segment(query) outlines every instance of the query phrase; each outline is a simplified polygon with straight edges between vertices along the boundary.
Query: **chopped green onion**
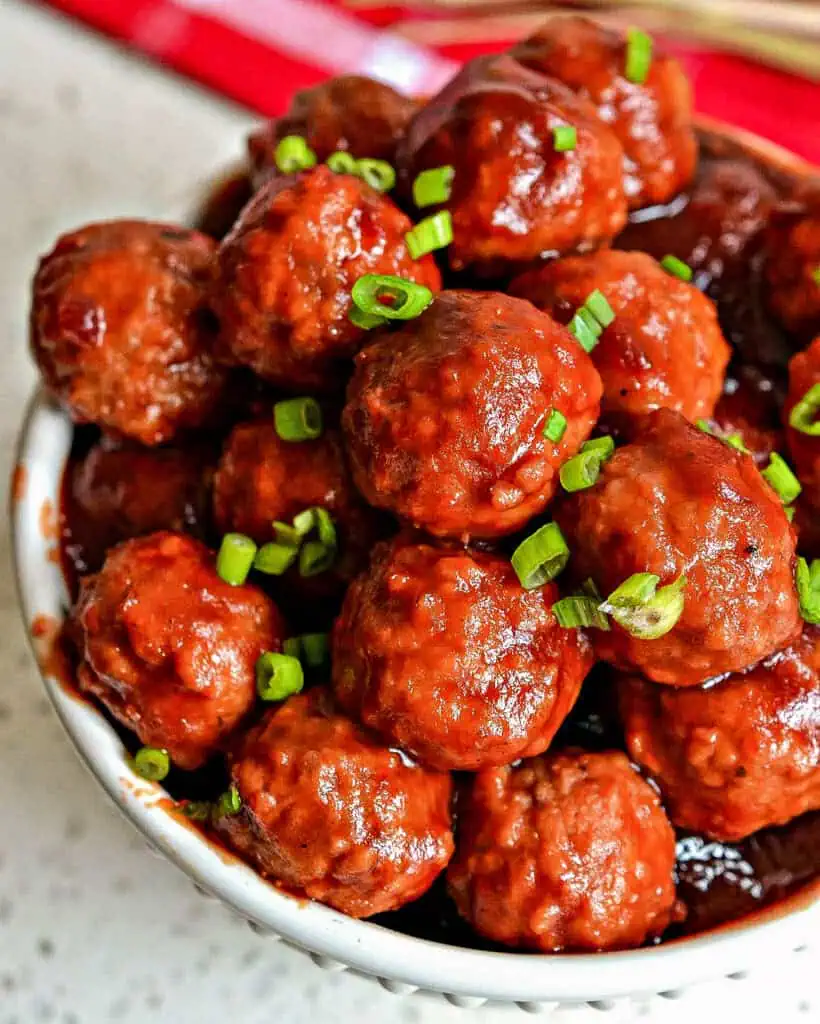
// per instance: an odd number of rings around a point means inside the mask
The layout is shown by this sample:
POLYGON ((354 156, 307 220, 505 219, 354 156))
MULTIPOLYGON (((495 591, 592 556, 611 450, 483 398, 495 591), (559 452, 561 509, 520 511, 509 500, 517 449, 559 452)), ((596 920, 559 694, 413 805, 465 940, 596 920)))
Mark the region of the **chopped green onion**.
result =
POLYGON ((348 314, 348 318, 354 325, 366 330, 370 330, 385 325, 388 321, 384 316, 368 314, 358 308, 355 304, 351 304, 348 314))
POLYGON ((783 458, 778 454, 773 452, 770 457, 769 465, 762 471, 762 475, 778 495, 783 505, 789 505, 801 494, 802 488, 797 478, 783 458))
POLYGON ((795 580, 799 601, 800 613, 804 621, 810 624, 816 625, 820 624, 820 559, 815 559, 809 564, 805 558, 799 557, 797 561, 795 580))
POLYGON ((412 188, 415 205, 421 207, 443 203, 450 198, 455 172, 454 166, 445 165, 423 171, 415 178, 412 188))
POLYGON ((209 820, 212 810, 212 805, 207 801, 187 801, 182 807, 182 811, 185 816, 194 821, 204 822, 209 820))
POLYGON ((303 137, 296 135, 291 135, 285 137, 278 142, 274 154, 274 158, 277 168, 285 174, 290 174, 313 167, 317 162, 316 155, 303 137))
POLYGON ((577 311, 568 325, 569 330, 587 353, 591 353, 598 343, 598 337, 600 333, 600 324, 597 332, 591 329, 586 318, 582 315, 586 311, 583 307, 577 311))
POLYGON ((606 615, 600 611, 597 600, 588 596, 572 596, 561 599, 551 607, 560 627, 567 628, 593 627, 609 631, 609 624, 606 615))
POLYGON ((223 536, 217 556, 216 567, 217 573, 221 579, 232 586, 239 586, 244 584, 252 567, 257 550, 255 542, 248 536, 238 533, 228 533, 223 536))
POLYGON ((693 270, 689 265, 673 255, 667 254, 661 261, 661 267, 669 274, 685 282, 690 282, 693 277, 693 270))
POLYGON ((712 427, 706 419, 700 418, 695 421, 695 425, 699 430, 712 436, 716 436, 712 427))
POLYGON ((571 493, 586 489, 594 485, 599 476, 603 460, 597 451, 582 451, 562 465, 559 474, 559 479, 564 490, 571 493))
POLYGON ((601 326, 603 329, 609 326, 615 321, 615 313, 605 296, 599 289, 595 289, 586 299, 584 305, 601 326))
POLYGON ((302 511, 295 516, 293 520, 293 528, 297 534, 300 541, 309 534, 315 523, 315 509, 312 507, 302 511))
POLYGON ((537 588, 551 581, 563 571, 569 559, 570 552, 559 526, 552 522, 541 527, 521 542, 512 554, 511 563, 523 588, 528 591, 537 588))
POLYGON ((659 577, 648 573, 639 573, 630 577, 615 590, 601 605, 601 610, 611 615, 620 626, 631 635, 639 639, 651 640, 659 638, 669 632, 679 620, 684 608, 686 579, 684 573, 669 585, 656 590, 659 577))
POLYGON ((600 437, 589 440, 583 443, 580 449, 581 453, 593 453, 599 457, 602 462, 606 462, 613 454, 615 450, 615 443, 613 438, 609 435, 605 435, 600 437))
POLYGON ((311 540, 304 544, 299 553, 299 574, 305 578, 320 574, 331 568, 336 556, 336 549, 325 545, 318 541, 311 540))
POLYGON ((733 433, 722 438, 725 444, 745 454, 749 454, 749 451, 744 444, 742 436, 740 433, 733 433))
POLYGON ((585 304, 578 310, 576 315, 582 318, 588 327, 590 331, 596 340, 596 344, 603 330, 602 326, 585 304))
POLYGON ((280 576, 284 574, 296 560, 298 555, 298 546, 294 545, 271 542, 261 546, 256 555, 253 565, 256 570, 268 575, 280 576))
POLYGON ((275 537, 278 543, 285 546, 294 546, 298 547, 304 534, 299 531, 296 527, 290 524, 279 521, 273 521, 273 526, 275 537))
POLYGON ((575 126, 569 125, 560 125, 553 128, 553 147, 555 152, 562 152, 571 151, 575 149, 577 145, 577 130, 575 126))
POLYGON ((631 83, 642 84, 646 82, 652 62, 653 41, 649 35, 637 28, 632 27, 627 32, 625 63, 625 76, 631 83))
POLYGON ((328 548, 335 548, 337 544, 337 536, 335 526, 331 517, 325 508, 316 505, 312 510, 319 541, 328 548))
POLYGON ((559 443, 563 437, 567 426, 567 419, 561 412, 554 408, 550 412, 548 420, 543 432, 543 436, 554 443, 559 443))
POLYGON ((581 596, 587 596, 595 599, 597 604, 600 604, 602 599, 595 581, 590 577, 583 582, 580 588, 581 596))
POLYGON ((819 266, 814 267, 811 274, 813 280, 816 284, 820 285, 820 264, 819 266))
POLYGON ((298 637, 292 637, 286 639, 283 644, 283 652, 284 654, 301 660, 301 639, 298 637))
POLYGON ((787 519, 789 523, 793 522, 795 514, 795 505, 784 506, 784 511, 787 519))
POLYGON ((329 635, 325 633, 303 634, 300 639, 305 664, 312 668, 318 668, 326 664, 329 659, 329 635))
POLYGON ((357 161, 356 172, 366 183, 379 192, 388 192, 394 187, 396 180, 396 173, 393 167, 386 161, 368 158, 364 158, 357 161))
POLYGON ((216 803, 215 811, 218 816, 232 816, 237 814, 241 809, 241 797, 235 784, 232 782, 228 789, 219 796, 216 803))
POLYGON ((290 655, 273 652, 265 652, 258 659, 256 665, 256 681, 257 691, 261 699, 267 702, 281 701, 292 695, 301 691, 304 681, 303 671, 299 659, 290 655))
POLYGON ((163 780, 169 773, 171 765, 170 758, 167 750, 148 746, 144 746, 137 751, 133 759, 133 770, 143 779, 157 782, 163 780))
POLYGON ((357 171, 357 162, 353 155, 345 151, 336 151, 328 157, 326 164, 334 173, 355 175, 357 171))
POLYGON ((351 297, 358 308, 371 316, 376 315, 382 316, 389 320, 410 320, 421 314, 433 300, 433 293, 423 285, 392 275, 381 275, 367 274, 357 279, 351 290, 351 297))
POLYGON ((789 425, 801 433, 811 436, 820 436, 820 381, 811 387, 795 405, 792 409, 789 416, 789 425))
POLYGON ((314 398, 308 397, 298 397, 277 402, 274 406, 274 422, 277 435, 283 440, 291 442, 298 442, 317 438, 321 435, 323 424, 321 408, 314 398))
POLYGON ((442 210, 418 222, 404 237, 411 257, 416 260, 423 256, 436 250, 444 248, 453 241, 452 217, 448 210, 442 210))

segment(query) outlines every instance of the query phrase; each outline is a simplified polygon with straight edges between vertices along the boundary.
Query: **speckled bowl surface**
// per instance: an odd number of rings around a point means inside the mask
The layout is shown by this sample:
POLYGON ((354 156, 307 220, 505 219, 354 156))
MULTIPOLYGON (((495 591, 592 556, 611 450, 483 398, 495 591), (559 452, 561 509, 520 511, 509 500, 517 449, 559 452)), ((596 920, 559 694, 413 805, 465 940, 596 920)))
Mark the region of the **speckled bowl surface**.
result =
MULTIPOLYGON (((400 994, 421 990, 439 994, 458 1006, 477 1006, 490 999, 517 1005, 525 1011, 540 1012, 561 1003, 587 1003, 605 1010, 620 996, 659 993, 673 996, 697 980, 741 973, 762 964, 774 949, 804 946, 820 925, 820 886, 814 885, 781 904, 713 932, 637 951, 589 955, 534 955, 477 951, 409 937, 368 922, 354 920, 324 906, 288 897, 260 878, 252 869, 204 839, 173 806, 160 786, 138 779, 128 767, 122 742, 102 714, 65 685, 54 657, 52 641, 69 601, 60 568, 57 524, 62 470, 71 446, 72 426, 66 415, 41 392, 32 399, 21 430, 12 493, 11 523, 21 610, 49 697, 77 752, 114 802, 144 835, 150 845, 176 863, 202 890, 222 900, 258 929, 305 951, 323 968, 355 971, 379 981, 387 990, 400 994)), ((809 173, 804 164, 770 144, 734 131, 727 133, 771 163, 799 174, 809 173)))

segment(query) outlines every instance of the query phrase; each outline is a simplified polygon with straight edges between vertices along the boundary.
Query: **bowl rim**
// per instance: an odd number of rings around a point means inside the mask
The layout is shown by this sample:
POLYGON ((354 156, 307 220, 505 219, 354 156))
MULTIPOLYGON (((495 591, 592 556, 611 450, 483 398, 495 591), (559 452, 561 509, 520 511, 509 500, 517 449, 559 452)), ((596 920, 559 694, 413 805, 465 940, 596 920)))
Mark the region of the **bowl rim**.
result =
MULTIPOLYGON (((137 777, 128 766, 120 738, 98 710, 63 684, 51 668, 48 652, 33 634, 33 624, 62 619, 68 600, 59 560, 54 557, 53 540, 43 534, 42 515, 48 501, 57 510, 64 464, 71 444, 73 424, 40 388, 29 401, 15 446, 10 493, 11 550, 18 603, 26 633, 49 697, 75 750, 115 805, 138 828, 145 838, 201 887, 261 929, 311 953, 321 966, 348 968, 376 978, 393 991, 429 990, 462 998, 531 1004, 597 1001, 623 996, 676 990, 701 980, 742 972, 770 958, 774 946, 804 946, 820 922, 820 882, 811 883, 786 900, 723 927, 652 947, 601 954, 536 954, 474 950, 406 935, 370 921, 352 919, 326 906, 284 894, 227 851, 208 842, 179 812, 174 812, 162 788, 137 777)), ((768 162, 803 176, 815 172, 813 167, 773 143, 701 117, 697 124, 731 137, 768 162)))

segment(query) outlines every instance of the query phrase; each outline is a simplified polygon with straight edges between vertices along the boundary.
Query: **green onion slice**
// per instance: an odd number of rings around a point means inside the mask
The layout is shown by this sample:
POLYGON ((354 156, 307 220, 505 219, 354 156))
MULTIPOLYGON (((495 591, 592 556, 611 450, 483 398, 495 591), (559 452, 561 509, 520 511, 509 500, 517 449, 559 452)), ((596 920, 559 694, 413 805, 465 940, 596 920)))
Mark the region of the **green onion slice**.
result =
POLYGON ((315 522, 315 510, 313 506, 297 514, 293 520, 293 527, 299 538, 300 542, 313 529, 315 522))
POLYGON ((212 809, 212 805, 207 801, 193 801, 189 800, 184 803, 181 808, 184 815, 193 821, 204 822, 210 819, 212 809))
POLYGON ((569 125, 557 125, 553 130, 553 147, 555 152, 565 152, 574 150, 577 145, 577 130, 575 126, 569 125))
POLYGON ((450 199, 455 172, 453 165, 446 165, 422 171, 415 179, 412 187, 414 203, 418 207, 423 207, 443 203, 450 199))
POLYGON ((771 453, 769 465, 761 471, 763 476, 777 494, 783 505, 789 505, 798 497, 802 490, 801 484, 784 459, 777 453, 771 453))
POLYGON ((300 638, 304 661, 307 666, 313 668, 323 667, 329 660, 329 635, 325 633, 316 633, 312 634, 303 634, 300 638))
POLYGON ((304 681, 302 666, 298 658, 283 653, 265 652, 258 659, 256 665, 256 681, 257 691, 261 699, 267 702, 277 702, 301 691, 304 681))
POLYGON ((253 565, 257 550, 255 542, 248 536, 238 533, 228 533, 223 536, 217 556, 216 565, 216 571, 220 578, 231 586, 239 586, 244 584, 253 565))
POLYGON ((571 493, 586 489, 594 485, 598 478, 603 461, 600 454, 593 450, 579 453, 564 464, 559 471, 559 479, 564 490, 571 493))
POLYGON ((551 581, 563 571, 569 559, 570 552, 559 526, 552 522, 541 527, 521 542, 512 554, 511 563, 524 590, 535 589, 551 581))
POLYGON ((433 251, 444 248, 453 241, 453 233, 452 218, 449 210, 442 210, 425 218, 418 223, 404 236, 411 258, 416 260, 433 251))
POLYGON ((393 167, 386 161, 368 158, 358 159, 356 166, 356 172, 366 183, 379 192, 388 192, 394 187, 396 180, 396 173, 393 167))
POLYGON ((640 573, 632 575, 614 591, 609 596, 600 606, 601 610, 609 614, 629 634, 639 639, 651 640, 659 638, 669 632, 679 620, 684 608, 686 578, 683 573, 672 583, 657 590, 659 577, 649 573, 640 573))
POLYGON ((220 795, 216 803, 215 811, 218 816, 232 816, 237 814, 241 809, 241 798, 238 790, 235 784, 232 782, 228 789, 220 795))
POLYGON ((631 83, 640 84, 646 82, 652 62, 653 40, 649 35, 637 28, 632 27, 627 32, 625 63, 625 76, 631 83))
POLYGON ((319 404, 312 397, 298 397, 274 403, 274 424, 277 435, 283 440, 291 442, 299 442, 317 438, 321 435, 323 427, 322 413, 319 404))
POLYGON ((334 173, 355 175, 357 172, 357 162, 353 155, 345 151, 336 151, 328 157, 326 164, 334 173))
POLYGON ((784 506, 784 511, 787 519, 789 523, 793 522, 795 514, 795 505, 790 505, 788 506, 784 506))
POLYGON ((567 426, 567 419, 558 409, 552 408, 543 432, 544 437, 554 443, 559 443, 563 437, 567 426))
POLYGON ((598 343, 598 337, 600 333, 600 325, 598 325, 598 331, 591 329, 587 320, 582 314, 586 312, 583 307, 577 311, 568 325, 568 328, 585 351, 589 354, 595 348, 598 343))
POLYGON ((368 314, 358 308, 355 304, 351 304, 348 314, 348 318, 354 325, 366 330, 370 330, 385 325, 388 321, 384 316, 368 314))
POLYGON ((693 277, 693 271, 691 267, 683 261, 671 254, 666 254, 660 262, 661 267, 669 274, 685 282, 690 282, 693 277))
POLYGON ((603 328, 610 326, 615 321, 615 313, 605 296, 599 289, 595 289, 586 299, 584 305, 587 309, 603 328))
POLYGON ((311 540, 304 543, 299 553, 299 572, 302 577, 306 578, 323 573, 331 568, 335 560, 336 554, 336 549, 317 540, 311 540))
POLYGON ((318 506, 312 508, 314 520, 319 540, 325 546, 331 548, 335 548, 337 544, 337 536, 335 526, 331 517, 325 508, 318 506))
POLYGON ((745 446, 742 435, 739 433, 733 433, 722 438, 725 444, 742 453, 749 454, 749 450, 745 446))
POLYGON ((140 777, 146 780, 158 782, 162 780, 169 774, 171 763, 169 755, 167 750, 148 746, 144 746, 135 753, 133 760, 133 769, 140 777))
POLYGON ((820 285, 820 265, 816 265, 811 272, 812 279, 816 284, 820 285))
POLYGON ((357 279, 351 290, 351 296, 354 303, 360 310, 372 316, 378 315, 388 320, 410 320, 421 314, 433 300, 433 293, 423 285, 392 275, 379 275, 367 274, 357 279))
POLYGON ((797 561, 795 579, 799 602, 801 616, 805 622, 815 625, 820 624, 820 559, 815 559, 809 564, 805 558, 799 557, 797 561))
POLYGON ((313 167, 317 162, 316 155, 303 137, 296 135, 289 135, 279 141, 274 152, 274 158, 277 168, 285 174, 290 174, 313 167))
POLYGON ((584 595, 578 595, 561 599, 552 606, 552 611, 561 627, 567 629, 571 628, 592 627, 604 630, 609 630, 609 624, 606 615, 599 610, 597 599, 584 595))
POLYGON ((294 545, 272 542, 263 545, 259 548, 254 561, 254 568, 264 574, 278 576, 283 575, 298 558, 298 546, 294 545))
MULTIPOLYGON (((293 525, 279 521, 273 521, 274 534, 277 542, 282 545, 298 547, 304 535, 293 525)), ((307 527, 309 532, 310 526, 307 527)))
POLYGON ((811 387, 795 405, 792 409, 789 416, 789 425, 801 433, 811 436, 820 436, 820 381, 811 387))
POLYGON ((583 443, 580 449, 581 453, 592 453, 598 456, 602 462, 609 461, 615 450, 615 442, 611 435, 603 435, 603 436, 589 440, 583 443))

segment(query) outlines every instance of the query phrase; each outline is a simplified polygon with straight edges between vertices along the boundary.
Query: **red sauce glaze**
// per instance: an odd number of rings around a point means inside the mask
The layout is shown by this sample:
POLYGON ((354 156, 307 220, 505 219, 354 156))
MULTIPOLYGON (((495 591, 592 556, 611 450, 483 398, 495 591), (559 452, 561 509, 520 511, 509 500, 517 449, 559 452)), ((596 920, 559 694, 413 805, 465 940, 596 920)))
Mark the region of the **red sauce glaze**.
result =
POLYGON ((459 805, 460 837, 458 851, 448 870, 448 887, 460 911, 479 932, 503 943, 547 952, 622 949, 640 945, 648 938, 662 934, 672 918, 675 904, 675 836, 658 797, 620 752, 591 753, 568 751, 478 773, 459 805))
POLYGON ((295 177, 275 178, 259 190, 219 249, 219 279, 213 294, 213 305, 221 321, 221 347, 226 358, 249 367, 265 379, 288 390, 340 391, 344 385, 347 365, 365 339, 365 332, 349 320, 351 287, 364 274, 397 275, 438 291, 441 277, 431 256, 411 260, 404 237, 413 225, 391 200, 354 176, 334 174, 324 165, 295 177))
POLYGON ((31 350, 46 384, 78 423, 94 423, 108 431, 152 446, 169 440, 182 429, 198 427, 211 421, 224 396, 225 374, 212 359, 213 327, 203 304, 213 268, 214 244, 208 237, 187 229, 139 221, 114 221, 89 225, 62 237, 40 264, 34 280, 31 319, 31 350))
POLYGON ((738 435, 758 466, 765 467, 772 452, 781 452, 785 444, 780 417, 780 405, 782 398, 779 387, 766 375, 751 366, 739 366, 725 381, 724 392, 719 400, 711 417, 707 417, 709 427, 723 439, 738 435))
POLYGON ((592 665, 591 647, 583 633, 560 629, 549 608, 559 595, 553 585, 525 592, 506 558, 491 554, 399 542, 378 548, 370 567, 349 589, 333 633, 333 682, 339 704, 385 737, 436 768, 471 770, 543 752, 575 702, 583 680, 592 665))
POLYGON ((12 504, 16 504, 20 502, 25 498, 28 482, 28 471, 26 466, 19 462, 14 468, 12 475, 10 491, 12 504))
POLYGON ((667 273, 653 258, 641 252, 605 251, 559 260, 514 279, 510 292, 530 301, 562 323, 568 323, 593 291, 601 290, 615 315, 613 323, 603 331, 591 357, 603 381, 602 417, 607 425, 629 429, 631 418, 658 408, 672 408, 691 420, 711 415, 721 391, 730 350, 721 332, 714 304, 693 286, 667 273))
POLYGON ((651 413, 634 442, 618 450, 605 465, 595 486, 571 495, 555 513, 571 549, 573 569, 579 580, 591 577, 605 597, 634 573, 656 573, 664 586, 686 573, 684 612, 672 630, 654 641, 634 638, 613 621, 611 631, 593 630, 596 655, 619 668, 639 671, 652 680, 679 686, 694 685, 724 673, 742 670, 796 639, 801 625, 794 582, 795 537, 777 497, 749 458, 696 428, 668 409, 651 413))
POLYGON ((807 626, 798 641, 743 675, 732 675, 705 690, 660 687, 636 678, 626 679, 620 685, 620 700, 629 754, 657 780, 673 824, 721 840, 736 841, 766 827, 785 823, 809 810, 820 809, 820 628, 807 626))
POLYGON ((42 673, 59 683, 65 690, 78 699, 85 701, 84 697, 78 691, 75 684, 75 667, 73 663, 71 635, 66 623, 54 617, 38 614, 31 623, 30 632, 38 665, 42 673))
POLYGON ((816 278, 820 264, 820 197, 815 206, 805 209, 796 204, 777 212, 768 227, 766 240, 768 255, 765 265, 765 277, 768 288, 768 305, 774 313, 788 329, 806 342, 820 333, 820 284, 816 278))
POLYGON ((588 437, 598 416, 601 381, 591 361, 568 331, 524 301, 494 293, 444 291, 425 313, 392 332, 381 334, 358 355, 342 420, 354 481, 367 500, 438 536, 491 537, 513 532, 544 509, 556 489, 558 468, 588 437), (558 443, 547 440, 543 432, 553 407, 567 418, 567 429, 558 443))
POLYGON ((794 356, 789 364, 789 390, 783 414, 788 447, 803 489, 803 500, 820 516, 820 436, 804 433, 789 426, 788 420, 793 408, 815 384, 820 383, 820 335, 808 348, 794 356))
POLYGON ((97 697, 113 716, 138 735, 142 743, 167 749, 174 763, 184 769, 196 768, 221 749, 255 702, 255 664, 262 651, 280 649, 285 629, 276 606, 253 586, 231 587, 216 574, 213 555, 199 542, 182 534, 162 532, 125 542, 111 551, 98 575, 84 578, 75 614, 81 642, 82 658, 78 676, 79 688, 97 697))
POLYGON ((640 208, 671 199, 687 186, 694 175, 698 151, 692 124, 692 92, 689 80, 678 62, 655 47, 645 82, 635 83, 626 78, 626 41, 623 34, 581 17, 550 18, 535 34, 512 48, 510 53, 525 66, 561 81, 593 104, 600 119, 612 129, 624 149, 624 188, 630 207, 640 208))
POLYGON ((334 712, 326 694, 315 689, 271 711, 243 739, 232 759, 231 776, 243 802, 238 815, 220 817, 218 827, 230 844, 267 876, 352 916, 364 917, 396 908, 424 893, 446 865, 453 851, 450 811, 452 785, 449 775, 417 766, 398 752, 382 747, 358 726, 334 712))
POLYGON ((623 150, 611 130, 596 118, 594 108, 559 82, 529 70, 507 56, 491 56, 471 61, 413 119, 396 156, 405 192, 422 170, 451 164, 455 170, 451 196, 446 205, 452 214, 454 241, 448 248, 449 265, 456 271, 472 265, 489 268, 530 262, 544 255, 593 248, 609 242, 626 223, 626 211, 622 175, 623 150), (574 126, 577 138, 574 150, 555 152, 553 129, 567 125, 574 126))

